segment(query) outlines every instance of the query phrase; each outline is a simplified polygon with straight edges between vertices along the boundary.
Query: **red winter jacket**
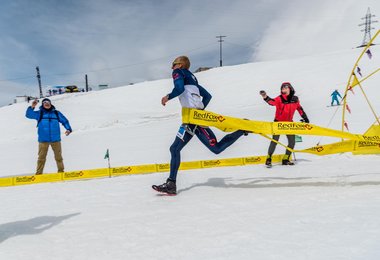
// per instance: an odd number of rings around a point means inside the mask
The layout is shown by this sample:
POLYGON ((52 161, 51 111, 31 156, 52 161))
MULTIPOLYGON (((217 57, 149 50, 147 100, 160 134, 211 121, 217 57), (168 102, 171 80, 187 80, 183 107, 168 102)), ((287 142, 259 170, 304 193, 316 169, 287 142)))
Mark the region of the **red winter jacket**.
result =
POLYGON ((295 111, 297 110, 302 118, 304 119, 307 124, 309 121, 306 114, 301 106, 297 96, 291 95, 288 96, 283 94, 273 99, 267 96, 264 100, 270 105, 275 106, 276 106, 276 112, 274 121, 283 121, 292 122, 295 111))

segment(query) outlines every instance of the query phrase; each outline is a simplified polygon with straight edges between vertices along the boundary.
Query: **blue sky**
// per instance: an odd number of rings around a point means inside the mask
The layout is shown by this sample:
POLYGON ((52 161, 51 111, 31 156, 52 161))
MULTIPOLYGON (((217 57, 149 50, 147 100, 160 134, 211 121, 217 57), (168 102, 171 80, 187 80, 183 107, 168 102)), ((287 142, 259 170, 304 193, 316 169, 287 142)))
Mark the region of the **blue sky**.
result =
POLYGON ((380 15, 379 4, 371 0, 361 2, 362 10, 353 0, 339 1, 333 4, 326 0, 306 4, 300 0, 283 1, 279 0, 257 0, 165 1, 143 0, 137 1, 107 0, 78 1, 64 0, 37 0, 33 1, 21 0, 5 1, 1 2, 2 15, 0 19, 0 27, 2 38, 0 42, 0 105, 9 104, 14 96, 26 94, 36 95, 38 90, 35 67, 40 66, 43 86, 75 84, 84 87, 84 75, 88 74, 90 85, 107 84, 113 87, 143 81, 170 77, 170 63, 176 56, 184 54, 191 58, 193 70, 201 66, 215 67, 219 65, 219 46, 216 35, 227 35, 223 44, 223 65, 232 65, 254 61, 289 57, 289 53, 293 56, 334 49, 346 48, 353 45, 351 38, 340 40, 334 39, 333 44, 326 46, 329 31, 323 32, 317 27, 332 24, 356 32, 349 36, 360 41, 362 36, 357 25, 365 14, 367 6, 375 5, 374 13, 380 15), (308 48, 297 46, 302 38, 310 41, 308 48), (313 35, 319 35, 318 39, 313 39, 313 35))

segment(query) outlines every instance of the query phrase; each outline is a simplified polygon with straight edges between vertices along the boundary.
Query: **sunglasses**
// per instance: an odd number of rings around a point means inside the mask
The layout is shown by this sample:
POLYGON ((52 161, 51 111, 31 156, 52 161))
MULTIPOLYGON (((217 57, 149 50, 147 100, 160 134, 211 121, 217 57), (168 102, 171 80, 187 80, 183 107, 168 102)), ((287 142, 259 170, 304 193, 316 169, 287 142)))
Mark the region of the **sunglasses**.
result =
POLYGON ((42 102, 43 106, 45 104, 52 104, 48 101, 46 101, 42 102))
POLYGON ((288 87, 289 89, 291 84, 288 82, 283 82, 281 88, 288 87))
POLYGON ((180 63, 176 62, 178 63, 173 62, 172 64, 172 68, 174 68, 176 65, 181 64, 183 63, 180 63))

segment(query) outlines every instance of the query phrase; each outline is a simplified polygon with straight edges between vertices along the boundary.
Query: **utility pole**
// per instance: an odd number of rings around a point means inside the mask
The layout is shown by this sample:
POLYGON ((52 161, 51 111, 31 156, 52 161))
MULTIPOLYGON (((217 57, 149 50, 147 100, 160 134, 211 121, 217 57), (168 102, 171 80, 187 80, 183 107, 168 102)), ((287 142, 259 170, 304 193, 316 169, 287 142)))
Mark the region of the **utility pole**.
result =
POLYGON ((220 35, 215 37, 220 39, 218 41, 220 44, 220 67, 222 67, 222 42, 225 40, 221 39, 228 36, 224 36, 220 35))
POLYGON ((361 18, 363 20, 365 20, 365 22, 358 25, 361 26, 365 26, 365 29, 361 30, 363 32, 364 30, 364 35, 362 45, 357 47, 365 47, 371 39, 371 30, 376 28, 371 27, 371 24, 379 21, 372 21, 372 17, 376 17, 370 13, 370 8, 368 7, 366 16, 361 18))
POLYGON ((40 98, 44 97, 43 96, 41 82, 41 78, 39 68, 37 65, 36 69, 37 73, 37 77, 39 86, 40 98))
POLYGON ((88 92, 88 78, 86 73, 85 78, 86 88, 86 92, 88 92))

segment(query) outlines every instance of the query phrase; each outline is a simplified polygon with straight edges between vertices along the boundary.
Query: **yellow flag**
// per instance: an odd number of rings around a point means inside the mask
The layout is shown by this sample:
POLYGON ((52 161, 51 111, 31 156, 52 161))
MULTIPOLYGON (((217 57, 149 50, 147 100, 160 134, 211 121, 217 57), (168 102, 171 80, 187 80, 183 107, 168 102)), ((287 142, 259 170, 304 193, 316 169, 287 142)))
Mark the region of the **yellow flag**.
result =
POLYGON ((356 78, 356 74, 353 74, 353 80, 351 84, 351 88, 353 88, 360 83, 359 82, 359 81, 357 77, 356 78))

